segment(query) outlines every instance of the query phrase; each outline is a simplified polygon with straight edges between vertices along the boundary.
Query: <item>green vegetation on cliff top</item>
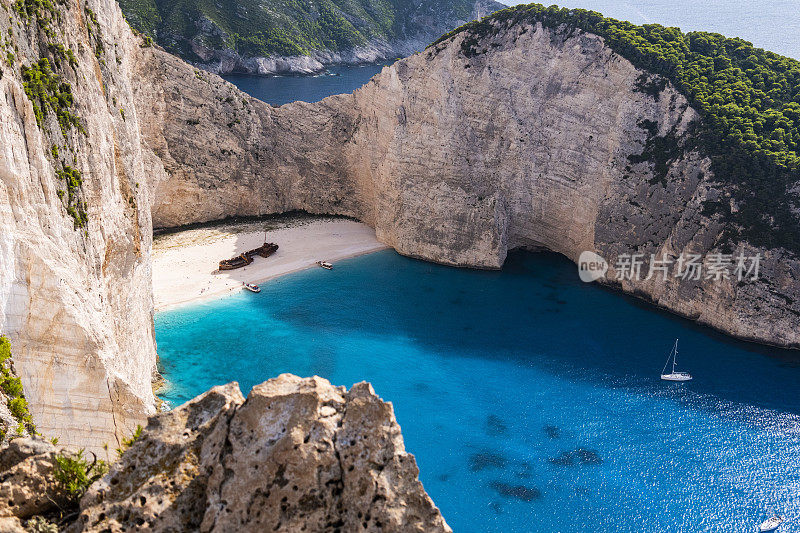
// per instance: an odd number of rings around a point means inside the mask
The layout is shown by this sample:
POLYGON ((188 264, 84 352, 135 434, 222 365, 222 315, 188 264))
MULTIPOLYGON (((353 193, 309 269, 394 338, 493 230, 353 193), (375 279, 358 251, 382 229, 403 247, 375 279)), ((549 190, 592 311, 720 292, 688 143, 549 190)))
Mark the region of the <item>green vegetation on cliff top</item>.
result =
POLYGON ((214 50, 231 49, 245 57, 304 55, 316 50, 344 51, 365 44, 374 38, 401 39, 427 30, 442 31, 456 23, 471 20, 474 0, 424 0, 420 2, 404 0, 119 0, 126 18, 133 28, 151 37, 169 51, 190 60, 196 60, 190 41, 214 50))
MULTIPOLYGON (((694 140, 712 160, 712 168, 716 179, 728 185, 733 194, 731 199, 705 203, 705 214, 719 214, 726 223, 723 239, 726 243, 741 237, 755 245, 786 248, 796 253, 800 252, 800 222, 796 213, 800 206, 795 189, 800 178, 800 62, 755 47, 747 41, 706 32, 683 33, 680 29, 656 24, 639 25, 604 17, 597 12, 531 4, 505 9, 481 20, 469 23, 441 37, 434 45, 462 33, 466 34, 460 50, 468 59, 487 52, 488 38, 518 23, 535 23, 567 33, 582 30, 603 37, 609 47, 639 68, 669 80, 701 115, 701 123, 694 140)), ((640 90, 651 91, 643 85, 640 90)))

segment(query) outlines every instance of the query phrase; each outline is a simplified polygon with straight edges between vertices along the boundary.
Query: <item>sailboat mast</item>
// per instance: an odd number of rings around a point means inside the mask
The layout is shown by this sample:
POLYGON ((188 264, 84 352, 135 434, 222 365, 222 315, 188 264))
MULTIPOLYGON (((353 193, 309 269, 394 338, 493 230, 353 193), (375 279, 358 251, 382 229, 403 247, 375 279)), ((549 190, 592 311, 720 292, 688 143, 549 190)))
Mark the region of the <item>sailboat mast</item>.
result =
POLYGON ((676 361, 677 357, 678 345, 678 339, 676 339, 676 342, 674 347, 673 366, 673 373, 675 373, 676 361))
POLYGON ((661 378, 662 380, 671 381, 689 381, 693 379, 691 375, 687 372, 680 372, 676 371, 678 350, 678 339, 676 339, 672 349, 662 371, 661 378), (666 369, 669 365, 670 359, 672 360, 672 369, 670 374, 665 374, 666 369))

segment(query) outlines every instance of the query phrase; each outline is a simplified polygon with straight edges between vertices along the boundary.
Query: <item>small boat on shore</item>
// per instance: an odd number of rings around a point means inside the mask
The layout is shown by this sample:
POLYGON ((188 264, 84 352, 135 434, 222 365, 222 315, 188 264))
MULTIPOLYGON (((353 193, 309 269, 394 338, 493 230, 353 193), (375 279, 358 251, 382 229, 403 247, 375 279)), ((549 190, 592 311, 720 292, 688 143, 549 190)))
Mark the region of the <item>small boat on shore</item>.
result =
POLYGON ((669 357, 662 370, 661 377, 662 380, 673 381, 688 381, 692 380, 692 376, 687 372, 678 372, 675 370, 676 366, 676 360, 678 348, 678 339, 676 339, 674 346, 670 353, 669 357), (672 360, 672 369, 670 373, 665 373, 666 369, 670 362, 672 360))
POLYGON ((322 260, 318 261, 317 260, 317 265, 325 269, 331 270, 333 267, 332 263, 325 261, 320 261, 322 260))
POLYGON ((759 532, 764 533, 776 531, 785 520, 785 518, 781 516, 773 516, 759 525, 759 532))
POLYGON ((243 283, 243 287, 247 290, 256 293, 262 292, 259 286, 255 284, 247 283, 243 283))

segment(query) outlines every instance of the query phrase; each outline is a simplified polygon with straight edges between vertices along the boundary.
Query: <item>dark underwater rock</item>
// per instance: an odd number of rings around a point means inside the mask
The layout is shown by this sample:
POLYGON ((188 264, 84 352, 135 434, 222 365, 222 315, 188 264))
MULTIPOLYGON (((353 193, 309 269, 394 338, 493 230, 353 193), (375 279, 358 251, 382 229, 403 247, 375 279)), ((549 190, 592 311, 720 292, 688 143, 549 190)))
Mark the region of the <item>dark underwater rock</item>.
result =
POLYGON ((513 485, 498 481, 493 481, 488 485, 493 489, 498 492, 501 496, 518 499, 522 501, 532 501, 541 497, 541 491, 534 487, 528 487, 521 485, 513 485))
POLYGON ((507 431, 507 427, 504 421, 499 417, 495 415, 488 415, 486 423, 486 432, 491 436, 497 436, 505 434, 507 431))
POLYGON ((559 466, 571 466, 576 464, 587 465, 597 465, 602 464, 603 460, 597 451, 581 447, 580 447, 573 450, 561 452, 557 457, 549 459, 549 463, 559 466))
POLYGON ((507 461, 505 457, 499 454, 491 452, 479 452, 481 453, 472 454, 469 459, 469 467, 472 472, 480 471, 489 468, 505 468, 507 461))

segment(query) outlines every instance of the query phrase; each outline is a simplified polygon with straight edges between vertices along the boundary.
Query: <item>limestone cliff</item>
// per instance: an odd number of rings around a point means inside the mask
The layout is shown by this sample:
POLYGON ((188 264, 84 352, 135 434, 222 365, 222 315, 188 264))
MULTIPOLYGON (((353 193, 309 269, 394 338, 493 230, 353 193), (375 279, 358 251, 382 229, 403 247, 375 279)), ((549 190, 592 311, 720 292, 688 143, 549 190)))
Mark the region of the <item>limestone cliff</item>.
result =
POLYGON ((0 101, 0 331, 9 337, 15 361, 38 430, 63 442, 101 450, 104 444, 117 445, 119 436, 127 434, 153 410, 151 379, 155 366, 150 264, 151 226, 146 177, 154 172, 152 154, 143 150, 133 98, 132 50, 139 47, 113 1, 72 1, 27 11, 29 3, 0 0, 0 29, 4 46, 0 101), (70 115, 78 118, 76 124, 69 124, 70 115), (43 57, 51 67, 39 66, 43 57))
POLYGON ((458 34, 424 52, 393 64, 352 95, 332 96, 317 104, 296 103, 270 109, 212 75, 196 75, 176 60, 154 50, 141 61, 141 74, 160 72, 152 87, 136 93, 139 103, 157 101, 142 115, 144 140, 163 160, 170 178, 152 183, 154 225, 171 226, 235 215, 252 215, 298 209, 355 216, 375 227, 379 239, 404 254, 447 264, 498 269, 511 248, 550 249, 576 260, 583 250, 597 251, 613 265, 606 282, 683 315, 741 338, 785 346, 800 346, 800 262, 785 249, 762 249, 741 241, 733 248, 748 255, 763 254, 759 281, 658 279, 616 282, 613 266, 620 253, 677 257, 682 252, 703 254, 716 250, 723 225, 718 217, 704 215, 703 202, 731 197, 729 188, 715 180, 708 157, 691 146, 669 163, 662 177, 649 161, 630 162, 653 139, 671 135, 686 145, 699 115, 671 85, 640 70, 614 52, 596 35, 522 23, 501 29, 480 43, 486 53, 467 58, 460 46, 470 33, 458 34), (642 90, 643 79, 663 88, 655 92, 642 90))
POLYGON ((245 401, 235 383, 214 388, 170 412, 152 417, 141 435, 102 479, 91 485, 80 503, 80 516, 69 511, 69 504, 57 481, 55 459, 59 451, 45 442, 20 439, 0 450, 0 496, 0 527, 5 531, 24 531, 19 520, 57 511, 56 502, 63 512, 59 530, 75 532, 174 531, 232 532, 295 531, 443 532, 451 531, 419 481, 415 457, 405 452, 403 440, 391 405, 382 401, 367 383, 356 384, 348 391, 319 378, 303 379, 286 374, 254 387, 245 401))

